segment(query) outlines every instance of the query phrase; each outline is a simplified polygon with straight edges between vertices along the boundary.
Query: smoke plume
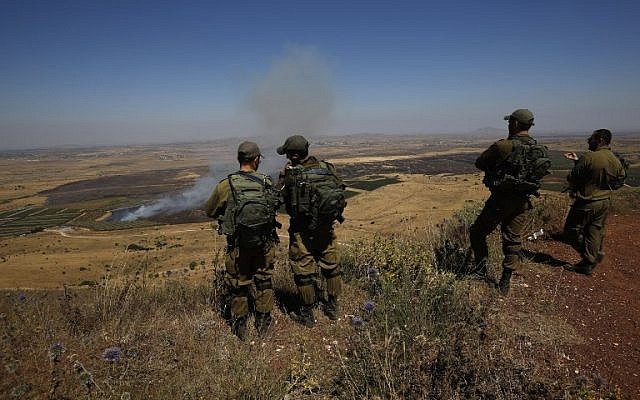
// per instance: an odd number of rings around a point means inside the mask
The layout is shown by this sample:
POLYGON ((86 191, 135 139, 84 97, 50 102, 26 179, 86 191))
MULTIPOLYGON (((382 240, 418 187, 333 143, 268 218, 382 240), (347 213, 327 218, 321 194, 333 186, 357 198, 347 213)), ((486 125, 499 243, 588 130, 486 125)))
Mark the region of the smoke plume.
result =
POLYGON ((287 136, 293 133, 311 135, 328 126, 333 108, 334 96, 328 64, 322 55, 313 46, 287 46, 283 54, 275 59, 266 75, 258 80, 250 93, 249 104, 249 109, 255 113, 263 124, 265 129, 270 135, 287 136))
MULTIPOLYGON (((285 162, 284 158, 276 156, 274 142, 294 133, 311 135, 329 126, 334 100, 328 65, 323 56, 313 47, 305 46, 288 46, 282 55, 276 58, 264 76, 259 78, 250 92, 248 102, 249 110, 255 113, 263 125, 260 130, 269 136, 258 137, 257 141, 265 156, 260 167, 260 171, 269 175, 275 180, 279 170, 285 162)), ((171 214, 204 206, 216 183, 237 169, 237 164, 216 163, 210 166, 210 173, 196 181, 193 187, 178 194, 166 197, 147 205, 143 205, 118 218, 122 221, 132 221, 141 218, 149 218, 159 214, 171 214)))

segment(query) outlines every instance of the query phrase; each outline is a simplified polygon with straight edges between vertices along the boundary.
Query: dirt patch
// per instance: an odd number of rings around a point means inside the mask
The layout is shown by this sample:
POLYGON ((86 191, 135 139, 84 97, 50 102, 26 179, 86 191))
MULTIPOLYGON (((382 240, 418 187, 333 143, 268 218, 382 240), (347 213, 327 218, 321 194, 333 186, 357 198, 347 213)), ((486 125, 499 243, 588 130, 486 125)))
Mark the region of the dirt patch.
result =
MULTIPOLYGON (((569 346, 566 350, 567 357, 574 361, 577 374, 593 375, 602 377, 605 383, 620 386, 626 399, 640 398, 640 314, 640 284, 637 273, 637 262, 638 252, 634 233, 640 231, 640 218, 636 215, 614 215, 609 218, 606 228, 607 236, 604 249, 607 255, 602 264, 597 267, 591 277, 568 272, 558 267, 552 268, 548 274, 540 274, 539 283, 548 296, 552 297, 558 308, 559 315, 573 326, 582 339, 580 343, 569 346)), ((548 264, 557 265, 559 261, 577 262, 579 257, 569 246, 555 241, 544 241, 534 247, 537 251, 550 255, 548 264)))

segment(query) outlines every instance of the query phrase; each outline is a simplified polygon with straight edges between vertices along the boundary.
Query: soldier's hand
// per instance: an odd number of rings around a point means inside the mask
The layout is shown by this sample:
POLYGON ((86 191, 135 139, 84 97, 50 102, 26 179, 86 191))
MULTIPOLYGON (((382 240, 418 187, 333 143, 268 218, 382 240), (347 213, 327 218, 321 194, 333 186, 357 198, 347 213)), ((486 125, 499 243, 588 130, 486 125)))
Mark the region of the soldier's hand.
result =
POLYGON ((564 152, 564 157, 567 159, 575 161, 579 160, 578 159, 578 155, 574 152, 566 152, 565 154, 564 152))

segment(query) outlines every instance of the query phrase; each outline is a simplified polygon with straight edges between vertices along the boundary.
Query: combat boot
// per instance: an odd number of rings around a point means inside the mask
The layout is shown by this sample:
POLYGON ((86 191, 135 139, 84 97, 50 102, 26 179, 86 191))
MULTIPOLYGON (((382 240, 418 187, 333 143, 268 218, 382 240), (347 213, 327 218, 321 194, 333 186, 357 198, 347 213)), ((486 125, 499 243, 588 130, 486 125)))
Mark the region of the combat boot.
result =
POLYGON ((272 320, 271 313, 266 313, 256 312, 255 321, 255 325, 258 335, 262 338, 266 336, 271 326, 272 320))
POLYGON ((294 320, 309 328, 315 326, 315 319, 313 309, 315 305, 301 305, 299 314, 292 313, 291 316, 294 320))
POLYGON ((334 321, 338 320, 338 313, 339 315, 337 297, 332 295, 329 295, 327 300, 324 306, 324 312, 327 317, 331 320, 334 321))
POLYGON ((242 317, 236 317, 232 323, 232 331, 234 335, 238 337, 241 341, 245 341, 248 336, 247 319, 246 315, 242 317))
POLYGON ((510 289, 510 281, 513 271, 513 270, 508 268, 504 268, 499 282, 498 284, 498 288, 501 294, 505 296, 507 295, 510 289))
POLYGON ((572 270, 574 272, 589 276, 592 275, 595 264, 589 263, 588 261, 582 260, 573 267, 572 270))
POLYGON ((603 251, 599 251, 596 258, 596 263, 600 263, 604 260, 605 256, 605 252, 603 251))

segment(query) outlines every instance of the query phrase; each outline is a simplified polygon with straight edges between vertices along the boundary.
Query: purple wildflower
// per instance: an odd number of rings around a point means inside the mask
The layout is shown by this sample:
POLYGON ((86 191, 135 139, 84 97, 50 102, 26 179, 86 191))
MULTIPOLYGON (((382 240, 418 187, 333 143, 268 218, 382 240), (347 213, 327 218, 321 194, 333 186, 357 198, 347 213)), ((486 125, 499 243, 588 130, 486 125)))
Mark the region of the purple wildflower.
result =
POLYGON ((122 350, 118 347, 112 347, 110 348, 105 349, 102 355, 102 359, 105 361, 112 362, 119 362, 122 356, 122 350))
POLYGON ((363 307, 365 311, 370 312, 372 312, 375 308, 376 305, 375 304, 373 301, 369 300, 370 301, 366 301, 363 307))
POLYGON ((370 266, 367 270, 367 276, 370 278, 377 278, 379 274, 379 273, 375 268, 371 267, 370 266))
POLYGON ((20 292, 18 295, 18 300, 22 303, 26 302, 27 300, 27 296, 24 292, 20 292))
POLYGON ((352 318, 352 325, 354 325, 356 327, 361 327, 364 323, 364 322, 363 318, 359 316, 356 316, 352 318))

